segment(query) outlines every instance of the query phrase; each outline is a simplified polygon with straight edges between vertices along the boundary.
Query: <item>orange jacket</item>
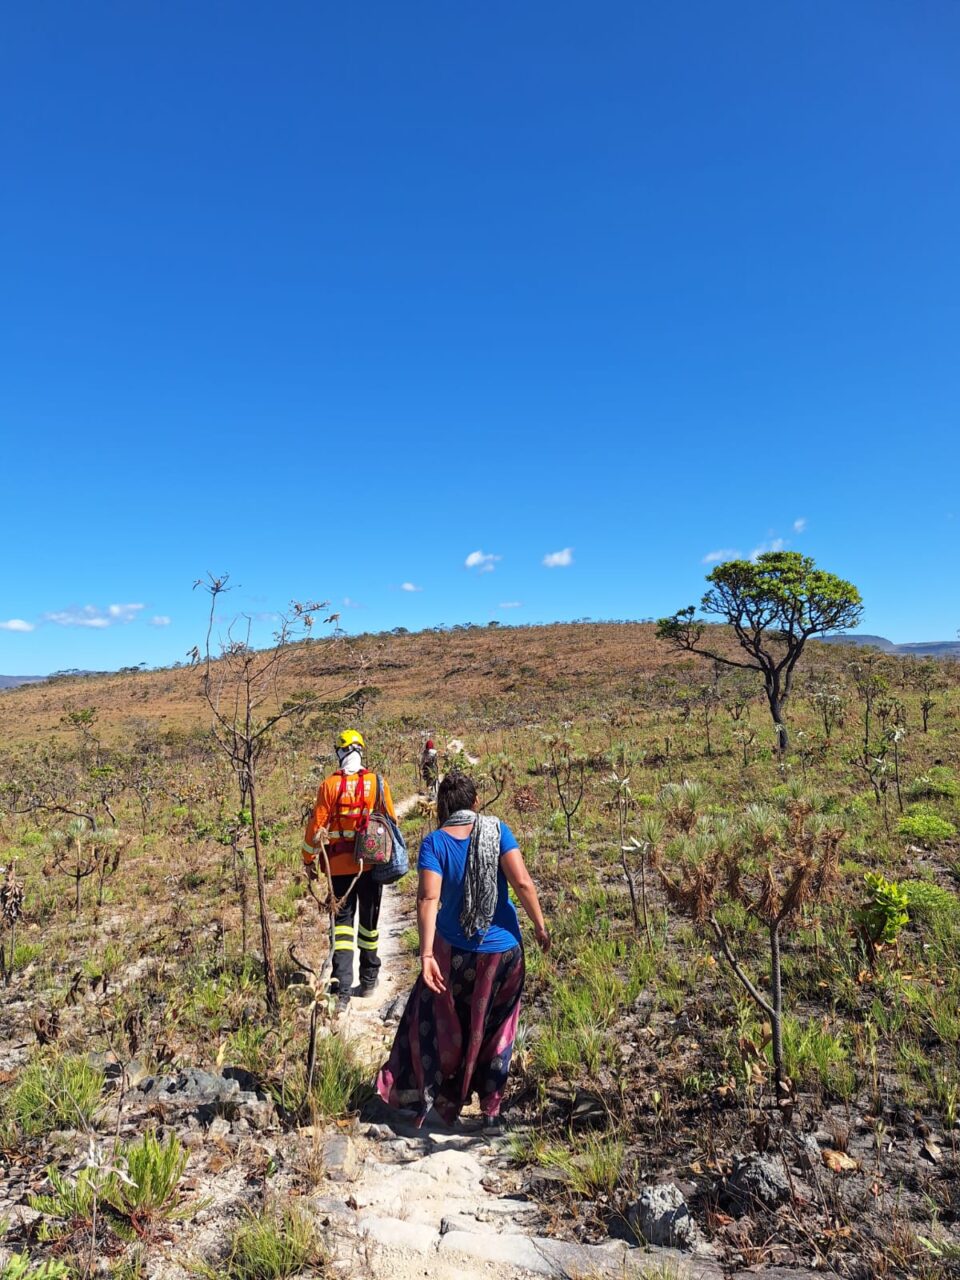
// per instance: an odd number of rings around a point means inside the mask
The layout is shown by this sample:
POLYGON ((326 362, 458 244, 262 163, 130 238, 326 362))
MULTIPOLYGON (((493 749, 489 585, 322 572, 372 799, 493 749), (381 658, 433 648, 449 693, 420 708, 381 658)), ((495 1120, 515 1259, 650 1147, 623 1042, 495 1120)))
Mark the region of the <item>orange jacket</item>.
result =
MULTIPOLYGON (((335 875, 355 875, 361 868, 352 851, 357 822, 361 814, 372 811, 376 796, 376 773, 368 771, 345 776, 339 770, 321 782, 315 805, 308 821, 302 845, 302 856, 305 864, 313 863, 316 853, 315 843, 318 829, 326 827, 329 832, 328 855, 331 873, 335 875), (363 793, 361 797, 358 781, 363 777, 363 793)), ((389 785, 383 778, 383 808, 390 817, 396 817, 389 785)))

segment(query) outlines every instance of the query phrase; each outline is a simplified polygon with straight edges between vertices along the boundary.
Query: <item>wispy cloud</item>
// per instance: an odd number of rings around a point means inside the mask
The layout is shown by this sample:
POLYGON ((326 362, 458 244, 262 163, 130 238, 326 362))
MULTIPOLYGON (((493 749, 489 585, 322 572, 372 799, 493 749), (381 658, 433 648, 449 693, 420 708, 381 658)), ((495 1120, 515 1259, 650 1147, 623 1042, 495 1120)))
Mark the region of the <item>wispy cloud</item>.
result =
POLYGON ((751 551, 749 559, 754 562, 763 554, 773 552, 778 552, 784 550, 786 546, 785 539, 778 537, 759 544, 751 551))
POLYGON ((798 534, 802 533, 806 530, 808 522, 806 517, 799 517, 793 521, 793 531, 798 534))
POLYGON ((484 553, 481 549, 470 553, 466 558, 464 564, 467 569, 476 569, 481 573, 491 572, 495 569, 495 564, 503 558, 499 555, 484 553))
POLYGON ((560 550, 546 554, 543 558, 542 564, 548 568, 567 567, 573 563, 573 549, 569 547, 560 550))
POLYGON ((424 588, 408 581, 401 584, 401 591, 413 593, 416 592, 421 592, 424 588))
POLYGON ((156 627, 165 627, 171 624, 172 618, 166 615, 154 615, 149 621, 149 625, 156 627))
POLYGON ((362 604, 348 596, 343 597, 343 604, 344 608, 357 609, 363 608, 362 604))
POLYGON ((502 610, 514 609, 523 607, 522 602, 516 601, 508 601, 506 602, 501 602, 497 607, 502 610))
POLYGON ((22 633, 32 632, 35 628, 35 624, 19 618, 14 618, 4 621, 0 621, 0 630, 22 633))
POLYGON ((79 606, 70 606, 61 610, 48 612, 43 615, 43 621, 66 627, 83 627, 95 629, 104 629, 117 624, 127 624, 136 620, 145 607, 143 603, 127 603, 125 604, 112 604, 104 608, 91 605, 79 606))
POLYGON ((713 550, 705 554, 702 558, 702 564, 710 564, 719 563, 740 558, 740 554, 739 550, 730 548, 723 548, 713 550))

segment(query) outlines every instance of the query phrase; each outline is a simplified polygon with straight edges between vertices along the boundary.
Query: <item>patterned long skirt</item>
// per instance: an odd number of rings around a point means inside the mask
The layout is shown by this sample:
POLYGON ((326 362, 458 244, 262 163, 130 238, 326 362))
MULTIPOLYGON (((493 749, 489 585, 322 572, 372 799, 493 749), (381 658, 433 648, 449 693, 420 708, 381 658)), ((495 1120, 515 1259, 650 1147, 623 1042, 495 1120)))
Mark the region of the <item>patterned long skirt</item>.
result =
POLYGON ((477 1093, 483 1115, 496 1116, 500 1109, 514 1045, 525 973, 522 947, 500 953, 478 953, 451 948, 438 934, 434 943, 434 953, 447 989, 441 996, 431 992, 419 976, 407 1002, 388 1061, 379 1071, 375 1087, 383 1100, 396 1108, 416 1108, 420 1123, 432 1106, 446 1123, 453 1123, 473 1093, 477 1093))

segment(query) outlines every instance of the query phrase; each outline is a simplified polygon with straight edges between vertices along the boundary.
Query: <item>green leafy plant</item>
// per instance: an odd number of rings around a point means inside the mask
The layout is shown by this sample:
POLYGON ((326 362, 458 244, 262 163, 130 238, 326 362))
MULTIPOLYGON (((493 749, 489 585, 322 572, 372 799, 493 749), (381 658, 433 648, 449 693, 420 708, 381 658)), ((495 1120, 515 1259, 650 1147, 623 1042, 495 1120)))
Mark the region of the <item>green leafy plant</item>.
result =
POLYGON ((896 943, 902 928, 909 922, 910 917, 907 909, 910 901, 908 892, 897 882, 887 880, 881 873, 867 872, 864 877, 867 889, 867 898, 856 914, 857 922, 864 935, 873 946, 896 943))
POLYGON ((899 819, 897 826, 898 833, 927 847, 932 847, 956 836, 956 828, 953 824, 922 805, 911 805, 908 813, 899 819))
POLYGON ((31 1262, 29 1254, 25 1253, 14 1254, 0 1270, 0 1280, 70 1280, 72 1272, 66 1264, 57 1260, 50 1259, 35 1263, 31 1262))

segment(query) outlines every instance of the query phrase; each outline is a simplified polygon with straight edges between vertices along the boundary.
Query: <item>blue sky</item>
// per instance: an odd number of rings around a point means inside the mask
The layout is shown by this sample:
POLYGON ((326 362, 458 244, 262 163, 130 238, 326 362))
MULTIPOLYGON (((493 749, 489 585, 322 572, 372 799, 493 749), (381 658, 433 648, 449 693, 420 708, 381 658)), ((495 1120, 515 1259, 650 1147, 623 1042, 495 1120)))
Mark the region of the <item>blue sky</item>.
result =
POLYGON ((207 570, 229 571, 264 640, 271 612, 295 597, 329 597, 348 628, 660 615, 700 598, 708 555, 783 543, 858 583, 866 601, 864 628, 898 640, 951 638, 960 624, 958 446, 960 8, 952 0, 642 4, 251 3, 36 3, 6 6, 0 22, 0 325, 0 422, 4 443, 0 672, 172 662, 203 636, 203 601, 190 585, 207 570))

